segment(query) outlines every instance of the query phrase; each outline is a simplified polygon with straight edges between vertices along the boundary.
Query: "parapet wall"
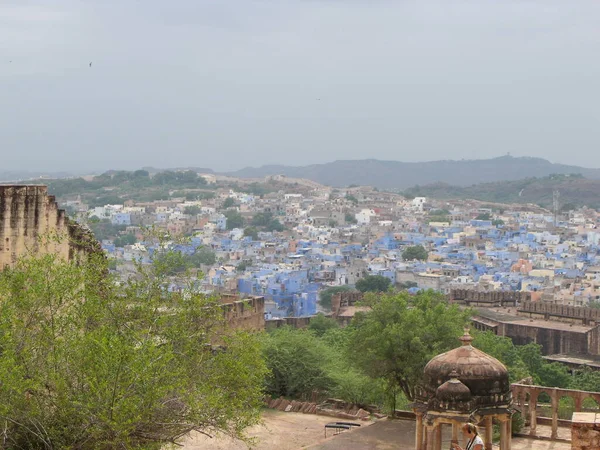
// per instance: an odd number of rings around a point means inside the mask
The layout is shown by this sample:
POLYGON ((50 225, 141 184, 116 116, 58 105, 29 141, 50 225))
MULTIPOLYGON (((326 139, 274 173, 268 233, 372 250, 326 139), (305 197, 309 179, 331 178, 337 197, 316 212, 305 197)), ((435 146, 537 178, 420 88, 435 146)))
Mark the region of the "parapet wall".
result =
POLYGON ((349 291, 345 292, 339 292, 332 295, 331 302, 331 310, 334 317, 336 317, 342 307, 354 306, 358 302, 362 301, 364 297, 364 293, 357 291, 349 291))
POLYGON ((222 298, 222 308, 227 322, 229 326, 236 329, 261 331, 265 329, 264 309, 265 303, 265 298, 256 296, 245 299, 225 303, 229 297, 222 298))
POLYGON ((65 214, 64 210, 59 209, 54 196, 48 195, 46 186, 38 185, 0 185, 0 269, 13 266, 20 257, 29 254, 44 254, 53 253, 67 260, 72 259, 83 253, 101 252, 100 246, 89 231, 84 229, 76 223, 69 221, 65 214))
POLYGON ((531 317, 536 317, 555 320, 568 319, 572 319, 567 321, 580 322, 586 325, 591 325, 600 324, 600 309, 585 307, 578 307, 545 303, 527 301, 522 303, 518 308, 519 314, 526 314, 531 317))
POLYGON ((450 302, 464 303, 468 305, 479 306, 486 306, 497 305, 501 306, 510 305, 516 305, 518 303, 530 302, 531 298, 531 292, 503 291, 499 291, 483 292, 471 289, 452 289, 448 297, 450 302))

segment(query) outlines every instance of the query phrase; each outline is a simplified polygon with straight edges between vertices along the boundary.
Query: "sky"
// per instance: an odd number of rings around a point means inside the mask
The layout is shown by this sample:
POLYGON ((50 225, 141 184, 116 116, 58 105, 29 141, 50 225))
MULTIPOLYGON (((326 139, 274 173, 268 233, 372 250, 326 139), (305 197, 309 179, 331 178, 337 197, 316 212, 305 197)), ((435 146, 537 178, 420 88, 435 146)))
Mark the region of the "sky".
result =
POLYGON ((600 1, 506 0, 453 1, 397 0, 0 0, 0 170, 91 171, 152 167, 205 167, 223 171, 267 164, 306 165, 342 159, 378 159, 404 161, 452 159, 483 159, 505 155, 542 157, 560 163, 600 168, 600 1))

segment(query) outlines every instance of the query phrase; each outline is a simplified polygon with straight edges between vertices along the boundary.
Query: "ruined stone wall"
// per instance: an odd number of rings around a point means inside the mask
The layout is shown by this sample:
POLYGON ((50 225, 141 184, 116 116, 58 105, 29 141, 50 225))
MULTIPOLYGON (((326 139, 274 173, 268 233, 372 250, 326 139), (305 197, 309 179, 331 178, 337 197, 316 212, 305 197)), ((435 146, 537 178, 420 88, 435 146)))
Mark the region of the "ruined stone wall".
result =
POLYGON ((529 343, 534 342, 542 346, 541 350, 543 355, 561 354, 576 354, 587 355, 585 354, 597 355, 598 347, 597 343, 598 329, 593 329, 586 333, 564 330, 528 326, 517 323, 499 323, 497 335, 510 337, 515 345, 525 345, 529 343))
POLYGON ((571 450, 591 450, 600 448, 600 414, 592 413, 583 413, 579 412, 573 414, 571 429, 571 450))
POLYGON ((333 317, 336 317, 342 307, 354 306, 358 302, 362 301, 364 294, 358 291, 348 291, 346 292, 340 292, 332 295, 331 304, 332 302, 331 309, 333 317))
POLYGON ((550 304, 537 302, 532 302, 528 301, 521 304, 518 309, 519 314, 529 317, 536 318, 541 318, 576 323, 581 323, 587 325, 591 325, 600 324, 600 309, 585 307, 578 307, 554 304, 550 304))
POLYGON ((498 305, 502 306, 509 305, 516 305, 517 302, 522 303, 531 301, 531 293, 527 292, 507 291, 501 291, 483 292, 471 289, 452 289, 448 295, 448 298, 450 302, 462 303, 471 306, 487 306, 498 305))
POLYGON ((13 266, 20 257, 29 254, 56 254, 65 259, 72 259, 83 253, 102 251, 99 244, 90 232, 80 227, 77 223, 69 221, 65 214, 64 210, 59 209, 54 196, 48 195, 46 186, 38 185, 0 185, 0 269, 13 266))
POLYGON ((232 301, 231 303, 222 303, 222 306, 226 321, 230 327, 245 330, 253 330, 257 331, 265 329, 264 309, 265 303, 265 298, 256 296, 245 299, 232 301))

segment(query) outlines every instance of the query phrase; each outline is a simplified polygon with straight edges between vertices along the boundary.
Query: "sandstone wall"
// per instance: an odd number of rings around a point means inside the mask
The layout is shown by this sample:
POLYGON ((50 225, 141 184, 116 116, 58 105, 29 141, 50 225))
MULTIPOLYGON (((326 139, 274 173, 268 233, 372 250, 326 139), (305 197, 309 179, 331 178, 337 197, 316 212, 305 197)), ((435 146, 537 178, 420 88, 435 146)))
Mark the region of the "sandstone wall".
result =
POLYGON ((69 221, 65 214, 64 210, 59 209, 54 196, 48 195, 46 186, 38 185, 0 185, 0 270, 14 265, 19 258, 27 254, 41 254, 54 253, 65 259, 72 259, 83 253, 101 251, 99 243, 95 240, 89 231, 85 230, 75 223, 69 221))
POLYGON ((237 329, 261 331, 265 329, 264 309, 265 297, 252 297, 245 299, 226 302, 229 297, 225 296, 221 299, 223 312, 228 325, 237 329))

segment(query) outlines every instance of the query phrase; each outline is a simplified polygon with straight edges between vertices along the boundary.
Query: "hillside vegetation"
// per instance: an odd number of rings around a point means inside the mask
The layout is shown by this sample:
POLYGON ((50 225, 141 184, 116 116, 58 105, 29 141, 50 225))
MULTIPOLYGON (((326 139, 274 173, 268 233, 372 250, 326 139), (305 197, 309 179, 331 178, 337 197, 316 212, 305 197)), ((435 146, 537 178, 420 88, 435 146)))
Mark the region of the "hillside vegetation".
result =
POLYGON ((580 175, 556 175, 540 178, 532 177, 514 181, 505 181, 477 184, 467 187, 455 186, 443 183, 437 183, 420 186, 415 186, 403 192, 408 198, 420 196, 438 199, 473 199, 501 203, 534 203, 546 208, 551 207, 555 190, 559 191, 561 209, 566 210, 581 206, 587 206, 596 209, 600 208, 600 180, 587 179, 580 175))

